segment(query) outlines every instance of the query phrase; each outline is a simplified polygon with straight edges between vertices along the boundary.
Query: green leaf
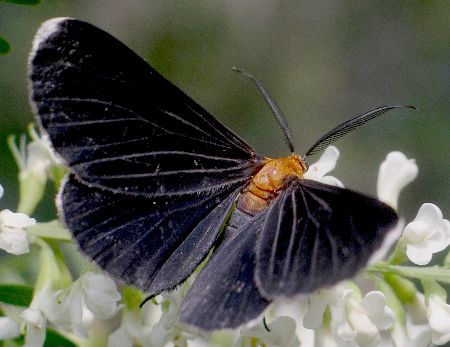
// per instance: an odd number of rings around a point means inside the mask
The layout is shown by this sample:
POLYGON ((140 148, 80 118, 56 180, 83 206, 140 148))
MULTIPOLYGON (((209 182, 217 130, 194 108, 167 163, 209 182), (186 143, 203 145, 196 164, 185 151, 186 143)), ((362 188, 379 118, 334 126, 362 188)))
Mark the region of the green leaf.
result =
POLYGON ((23 307, 29 306, 32 300, 33 294, 33 288, 28 286, 23 285, 11 284, 0 284, 0 302, 2 302, 18 306, 25 306, 23 307))
POLYGON ((370 266, 366 271, 370 272, 391 273, 406 277, 415 278, 421 280, 433 280, 444 283, 450 284, 450 270, 442 267, 436 266, 423 266, 419 267, 411 266, 405 266, 389 265, 386 263, 381 262, 370 266))
POLYGON ((417 289, 413 282, 405 278, 391 273, 389 273, 384 276, 385 280, 391 287, 395 292, 401 302, 405 304, 412 304, 416 299, 417 289))
POLYGON ((23 335, 20 336, 14 339, 4 340, 0 341, 0 347, 23 347, 25 344, 25 340, 23 335))
POLYGON ((36 225, 27 228, 27 232, 31 235, 41 238, 48 239, 67 241, 73 241, 70 233, 67 229, 63 227, 59 221, 53 219, 53 221, 42 223, 37 223, 36 225))
POLYGON ((77 344, 76 344, 65 337, 51 328, 47 328, 46 335, 45 344, 44 342, 44 347, 77 347, 77 344))
POLYGON ((20 5, 36 5, 40 3, 40 0, 0 0, 1 1, 12 3, 20 5))
POLYGON ((39 238, 35 240, 35 244, 39 245, 40 247, 39 271, 35 286, 36 290, 39 290, 43 288, 48 284, 52 290, 64 289, 68 287, 72 282, 71 274, 67 267, 62 253, 57 245, 50 240, 45 241, 39 238))
POLYGON ((393 252, 390 256, 388 260, 388 263, 392 265, 399 265, 404 263, 408 261, 408 259, 406 253, 406 244, 404 240, 400 239, 397 243, 395 248, 393 252))
POLYGON ((126 307, 130 310, 138 310, 140 305, 144 299, 144 296, 140 290, 131 287, 125 286, 124 286, 122 290, 122 300, 126 307))
POLYGON ((10 46, 8 42, 4 39, 1 36, 0 39, 0 54, 5 54, 9 52, 10 50, 10 46))

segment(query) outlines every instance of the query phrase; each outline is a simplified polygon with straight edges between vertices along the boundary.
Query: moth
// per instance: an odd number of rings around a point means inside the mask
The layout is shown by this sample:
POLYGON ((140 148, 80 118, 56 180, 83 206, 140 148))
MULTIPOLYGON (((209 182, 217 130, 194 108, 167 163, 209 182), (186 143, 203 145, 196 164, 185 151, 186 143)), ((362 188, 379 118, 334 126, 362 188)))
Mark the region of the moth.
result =
POLYGON ((352 276, 365 265, 399 219, 394 210, 376 199, 350 190, 303 178, 308 168, 306 157, 322 150, 340 136, 398 106, 381 107, 350 119, 324 135, 302 156, 295 153, 291 134, 279 109, 259 82, 255 81, 282 126, 291 154, 283 158, 261 157, 244 141, 223 125, 118 40, 92 25, 71 18, 54 18, 43 23, 36 35, 29 61, 29 73, 32 105, 43 136, 47 137, 56 153, 64 160, 69 172, 59 192, 58 211, 83 253, 114 277, 153 296, 180 285, 209 257, 182 303, 181 322, 206 330, 234 328, 258 318, 270 303, 280 298, 288 298, 334 284, 352 276))

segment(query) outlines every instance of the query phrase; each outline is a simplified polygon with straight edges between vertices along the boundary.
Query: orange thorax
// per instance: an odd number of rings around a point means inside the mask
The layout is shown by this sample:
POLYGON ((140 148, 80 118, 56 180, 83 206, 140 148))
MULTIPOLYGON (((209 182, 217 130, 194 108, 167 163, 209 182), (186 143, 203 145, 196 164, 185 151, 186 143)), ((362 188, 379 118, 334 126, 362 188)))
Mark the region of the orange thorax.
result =
POLYGON ((270 158, 265 158, 262 167, 253 178, 249 185, 245 188, 238 201, 238 208, 248 213, 253 215, 267 207, 270 201, 277 196, 279 191, 286 187, 289 182, 296 178, 301 178, 306 170, 306 163, 296 154, 294 153, 288 157, 274 159, 270 158))

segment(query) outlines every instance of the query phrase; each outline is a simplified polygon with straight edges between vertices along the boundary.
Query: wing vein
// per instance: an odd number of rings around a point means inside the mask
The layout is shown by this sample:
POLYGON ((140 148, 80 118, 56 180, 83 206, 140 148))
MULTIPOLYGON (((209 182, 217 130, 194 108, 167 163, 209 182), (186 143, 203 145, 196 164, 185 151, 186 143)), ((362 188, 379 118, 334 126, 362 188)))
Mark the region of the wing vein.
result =
POLYGON ((210 155, 180 151, 151 151, 149 152, 137 153, 115 156, 104 158, 99 158, 87 161, 80 162, 80 164, 86 165, 87 164, 96 164, 106 162, 110 162, 118 160, 127 160, 132 158, 149 157, 156 157, 162 155, 183 155, 201 158, 209 159, 215 161, 226 161, 240 163, 243 161, 239 159, 228 158, 210 155))
MULTIPOLYGON (((269 264, 269 282, 271 283, 273 279, 275 264, 276 253, 278 246, 281 230, 281 225, 282 219, 281 217, 283 210, 282 208, 279 208, 278 213, 277 225, 273 243, 272 245, 269 264)), ((280 206, 284 206, 284 202, 287 198, 283 197, 283 202, 279 202, 280 206)), ((266 218, 268 218, 270 214, 268 214, 266 218)))
POLYGON ((296 207, 296 203, 294 195, 294 192, 290 192, 290 196, 292 204, 292 212, 293 214, 291 228, 291 232, 286 256, 285 257, 286 260, 284 264, 283 273, 283 278, 286 278, 288 273, 289 267, 290 264, 296 236, 296 220, 297 214, 296 207))

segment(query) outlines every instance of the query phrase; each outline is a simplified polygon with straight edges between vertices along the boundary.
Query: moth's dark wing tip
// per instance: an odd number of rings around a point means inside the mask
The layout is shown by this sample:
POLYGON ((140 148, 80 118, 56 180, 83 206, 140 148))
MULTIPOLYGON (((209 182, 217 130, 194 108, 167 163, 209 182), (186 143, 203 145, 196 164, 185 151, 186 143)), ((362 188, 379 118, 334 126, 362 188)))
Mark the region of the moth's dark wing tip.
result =
POLYGON ((56 17, 43 22, 35 34, 30 55, 29 57, 29 61, 31 64, 33 60, 42 43, 47 41, 48 38, 55 33, 60 31, 63 24, 69 21, 74 21, 75 19, 68 17, 56 17))
POLYGON ((53 147, 46 131, 42 124, 35 98, 37 86, 35 85, 33 75, 36 70, 36 67, 40 65, 39 58, 40 52, 48 43, 50 37, 59 32, 61 32, 63 26, 70 21, 76 21, 78 20, 68 17, 56 17, 43 22, 38 29, 34 37, 31 50, 28 59, 27 69, 29 88, 29 99, 33 112, 35 115, 36 122, 47 142, 53 147))

